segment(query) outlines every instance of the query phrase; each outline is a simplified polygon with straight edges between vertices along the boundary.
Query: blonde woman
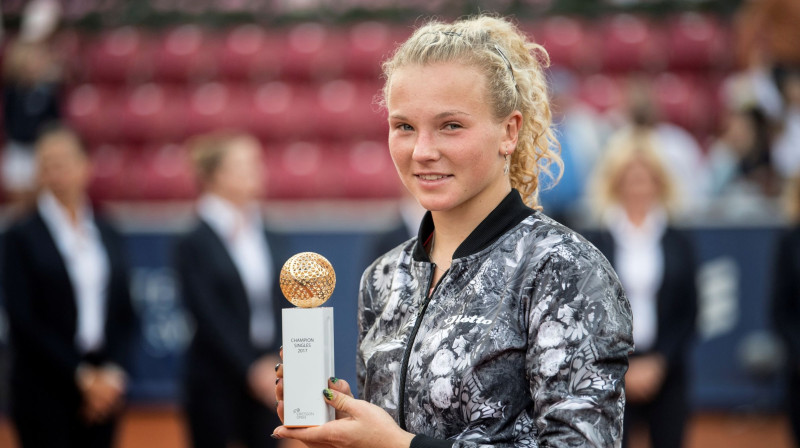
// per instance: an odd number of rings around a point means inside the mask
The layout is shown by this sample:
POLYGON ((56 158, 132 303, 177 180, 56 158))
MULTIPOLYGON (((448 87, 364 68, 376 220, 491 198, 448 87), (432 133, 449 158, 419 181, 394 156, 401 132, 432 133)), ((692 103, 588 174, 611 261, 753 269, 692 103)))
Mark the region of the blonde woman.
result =
MULTIPOLYGON (((623 380, 632 343, 629 305, 611 267, 591 244, 536 210, 540 168, 558 162, 550 126, 550 112, 543 70, 547 63, 546 53, 505 19, 483 16, 451 23, 432 22, 418 29, 384 64, 385 85, 383 95, 389 118, 389 148, 400 178, 408 190, 427 211, 416 236, 380 257, 363 274, 359 295, 358 386, 361 400, 352 399, 347 382, 333 379, 323 394, 341 418, 320 427, 303 429, 276 428, 275 437, 301 440, 311 447, 339 447, 616 446, 622 438, 623 380)), ((276 393, 282 398, 280 381, 276 393)))
POLYGON ((670 226, 670 217, 677 205, 674 183, 655 146, 656 140, 649 131, 630 133, 612 142, 599 166, 594 183, 595 205, 603 218, 604 230, 587 236, 606 256, 617 272, 631 304, 634 324, 633 336, 636 347, 625 380, 627 404, 625 415, 626 436, 629 428, 640 423, 649 424, 652 447, 680 447, 688 414, 686 365, 695 323, 696 310, 695 265, 692 244, 686 235, 670 226))
POLYGON ((184 380, 185 404, 192 444, 195 448, 225 448, 237 443, 250 448, 272 447, 277 444, 268 435, 279 422, 275 413, 273 391, 280 338, 280 309, 284 301, 279 289, 278 272, 286 254, 280 249, 281 239, 266 232, 262 219, 259 201, 264 189, 264 175, 260 143, 249 135, 232 132, 219 132, 196 137, 188 143, 203 192, 197 203, 198 222, 176 244, 175 267, 180 281, 182 297, 197 326, 188 352, 184 380))

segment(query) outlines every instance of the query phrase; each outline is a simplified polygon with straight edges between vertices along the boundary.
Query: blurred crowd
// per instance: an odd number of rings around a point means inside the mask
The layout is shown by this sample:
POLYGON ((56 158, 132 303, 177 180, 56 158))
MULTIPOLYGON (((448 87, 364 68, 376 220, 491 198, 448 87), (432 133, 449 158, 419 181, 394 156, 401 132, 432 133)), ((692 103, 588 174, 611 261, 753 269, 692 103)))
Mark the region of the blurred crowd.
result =
MULTIPOLYGON (((731 64, 671 72, 667 78, 646 70, 586 74, 580 63, 566 64, 556 56, 549 72, 555 124, 565 168, 551 167, 552 175, 540 191, 544 212, 581 231, 612 261, 632 304, 636 347, 628 372, 626 425, 649 424, 654 447, 680 446, 690 412, 687 362, 698 314, 695 248, 682 227, 717 220, 791 227, 800 222, 800 2, 795 0, 744 1, 735 16, 710 19, 727 30, 716 51, 726 53, 731 64), (691 99, 668 100, 702 91, 712 101, 699 113, 690 106, 669 110, 670 104, 694 104, 691 99), (681 90, 697 74, 707 80, 694 90, 681 90)), ((106 302, 111 280, 126 282, 125 261, 115 242, 119 235, 92 211, 92 182, 103 175, 91 171, 91 162, 104 155, 64 101, 66 89, 76 93, 75 67, 57 33, 61 11, 58 1, 29 1, 18 30, 7 32, 2 41, 2 179, 6 224, 12 229, 4 244, 2 287, 11 335, 17 345, 14 392, 41 406, 50 399, 36 394, 39 384, 59 377, 55 396, 64 397, 49 416, 29 406, 14 409, 20 435, 34 445, 47 442, 39 427, 60 418, 85 446, 108 446, 128 380, 124 347, 135 328, 127 294, 121 290, 106 302), (36 294, 53 294, 36 283, 67 284, 68 299, 79 303, 69 324, 61 324, 62 314, 36 309, 36 294), (56 414, 71 415, 80 407, 80 419, 74 421, 56 414), (48 231, 55 243, 42 246, 46 235, 48 231), (62 339, 76 331, 76 341, 62 339)), ((290 145, 280 159, 289 165, 273 166, 266 143, 243 124, 229 123, 214 130, 214 123, 178 143, 178 159, 192 170, 195 184, 184 199, 197 198, 197 226, 179 242, 175 267, 197 328, 189 353, 196 372, 185 379, 188 414, 194 443, 238 436, 250 446, 269 446, 254 435, 258 425, 232 415, 273 415, 266 408, 277 350, 274 329, 276 276, 265 279, 254 273, 253 260, 268 260, 258 269, 272 272, 281 258, 279 238, 257 231, 265 226, 259 208, 266 192, 263 167, 280 180, 282 172, 315 162, 309 153, 290 145), (237 334, 240 322, 260 320, 249 334, 237 334), (236 303, 222 303, 218 296, 237 287, 236 303), (214 263, 220 250, 228 252, 231 263, 214 263), (236 287, 225 283, 238 274, 243 281, 236 287), (211 384, 227 384, 211 393, 211 384), (213 246, 214 234, 225 244, 213 246), (237 127, 249 132, 227 132, 237 127)), ((775 330, 786 342, 790 373, 791 417, 795 434, 800 435, 800 284, 800 235, 793 229, 780 238, 773 289, 775 330)), ((375 237, 374 256, 415 234, 422 211, 390 184, 377 197, 398 203, 397 226, 375 237)), ((359 165, 386 163, 385 146, 359 144, 350 154, 359 165)), ((577 20, 562 18, 546 22, 560 33, 574 32, 577 20)), ((0 348, 0 376, 8 366, 8 351, 0 348)), ((380 178, 394 169, 362 167, 380 178)), ((332 182, 348 183, 347 175, 333 175, 332 182)), ((554 34, 531 25, 531 33, 554 34)), ((282 89, 258 90, 280 96, 282 89)), ((335 90, 326 98, 343 99, 335 90)))

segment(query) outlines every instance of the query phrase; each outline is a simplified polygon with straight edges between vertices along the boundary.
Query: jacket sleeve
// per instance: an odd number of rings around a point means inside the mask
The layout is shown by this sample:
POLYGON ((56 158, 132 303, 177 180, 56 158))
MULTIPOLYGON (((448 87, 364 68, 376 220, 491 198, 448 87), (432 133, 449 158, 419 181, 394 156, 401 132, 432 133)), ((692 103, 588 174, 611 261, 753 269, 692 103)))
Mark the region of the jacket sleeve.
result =
POLYGON ((791 233, 787 233, 780 238, 777 245, 776 251, 772 299, 772 315, 775 328, 778 333, 788 345, 788 349, 791 359, 796 362, 800 359, 800 307, 798 307, 798 295, 799 287, 797 275, 797 240, 793 238, 791 233))
POLYGON ((139 333, 139 321, 133 306, 130 290, 130 277, 128 264, 122 236, 113 230, 106 230, 109 234, 107 240, 107 252, 111 261, 111 280, 110 284, 108 320, 106 327, 108 360, 124 369, 126 372, 130 372, 132 363, 131 354, 134 341, 139 333))
POLYGON ((671 283, 668 285, 671 297, 662 298, 666 306, 663 310, 667 316, 659 318, 659 322, 667 322, 659 336, 655 349, 659 353, 666 359, 668 366, 674 366, 682 363, 682 359, 687 355, 687 348, 694 334, 697 311, 696 263, 693 248, 689 239, 681 233, 673 233, 664 248, 665 252, 669 251, 670 262, 678 272, 674 278, 665 280, 671 283))
POLYGON ((34 270, 31 251, 24 241, 24 237, 19 230, 12 228, 5 236, 2 267, 2 283, 6 308, 15 339, 14 344, 18 350, 24 350, 39 359, 46 360, 52 369, 53 378, 64 383, 74 384, 75 372, 80 362, 80 357, 72 341, 60 337, 54 330, 39 319, 33 309, 33 294, 34 270))
POLYGON ((224 360, 240 379, 246 381, 250 365, 255 361, 256 355, 248 342, 237 336, 237 332, 229 331, 240 325, 229 311, 220 306, 225 297, 215 297, 216 291, 214 283, 215 274, 206 261, 207 257, 201 253, 191 239, 185 238, 178 242, 176 250, 176 270, 180 281, 182 297, 185 305, 195 319, 198 329, 207 335, 206 341, 219 358, 224 360))
POLYGON ((624 378, 628 364, 627 358, 633 347, 630 305, 613 270, 598 252, 591 250, 586 253, 569 256, 551 255, 534 279, 528 316, 528 346, 526 364, 533 403, 530 412, 536 428, 539 447, 557 447, 578 446, 602 448, 620 446, 622 437, 623 410, 625 405, 624 378))

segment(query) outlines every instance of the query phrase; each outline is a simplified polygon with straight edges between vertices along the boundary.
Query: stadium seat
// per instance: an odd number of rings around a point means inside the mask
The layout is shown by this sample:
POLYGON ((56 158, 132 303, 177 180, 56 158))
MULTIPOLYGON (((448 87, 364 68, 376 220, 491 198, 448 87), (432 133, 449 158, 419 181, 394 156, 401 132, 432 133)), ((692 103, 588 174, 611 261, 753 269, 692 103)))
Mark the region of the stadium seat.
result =
POLYGON ((182 138, 188 133, 186 109, 187 100, 185 92, 179 87, 149 83, 134 87, 127 94, 121 120, 125 123, 121 130, 121 138, 130 143, 139 144, 177 140, 182 138))
POLYGON ((655 77, 653 81, 653 96, 662 116, 666 120, 683 127, 692 133, 697 134, 705 132, 713 126, 713 118, 710 113, 710 93, 704 89, 697 79, 687 75, 682 76, 674 73, 664 73, 655 77))
POLYGON ((608 71, 659 70, 666 66, 667 58, 663 36, 659 27, 644 19, 630 14, 619 14, 611 17, 602 24, 600 34, 602 44, 602 63, 603 69, 608 71))
POLYGON ((732 41, 727 30, 720 25, 715 19, 692 12, 687 12, 672 18, 667 26, 667 42, 670 69, 699 70, 727 67, 732 61, 733 53, 729 47, 732 41))
POLYGON ((247 108, 248 112, 242 120, 244 127, 262 139, 270 141, 279 140, 308 138, 315 134, 314 92, 307 86, 300 84, 292 84, 278 81, 274 81, 257 86, 248 97, 247 108))
POLYGON ((120 135, 123 124, 121 120, 124 106, 124 97, 116 89, 89 84, 84 84, 68 90, 66 94, 65 119, 90 145, 121 141, 120 135))
POLYGON ((218 61, 218 76, 223 79, 236 80, 262 80, 275 78, 280 72, 282 40, 274 34, 268 33, 261 27, 250 24, 234 27, 224 36, 222 44, 215 47, 219 52, 215 59, 218 61))
POLYGON ((598 39, 594 30, 577 19, 563 16, 554 16, 524 29, 536 42, 542 44, 548 52, 552 65, 565 67, 571 69, 593 71, 598 67, 599 63, 598 39))
POLYGON ((623 106, 625 100, 624 91, 621 81, 614 77, 603 74, 594 74, 583 79, 579 88, 579 98, 598 112, 605 112, 619 108, 623 106))
POLYGON ((339 30, 330 29, 318 23, 309 22, 296 25, 287 30, 285 47, 282 56, 281 77, 285 79, 302 80, 317 80, 338 78, 343 73, 344 65, 344 60, 342 56, 346 42, 344 33, 339 30))
POLYGON ((368 138, 386 138, 388 130, 385 116, 374 101, 380 85, 373 83, 357 83, 347 80, 339 79, 319 85, 316 90, 316 103, 314 107, 316 124, 317 136, 321 138, 337 139, 368 138))
POLYGON ((100 202, 125 200, 133 198, 129 193, 130 187, 129 176, 134 168, 130 166, 131 154, 135 154, 135 149, 116 145, 104 144, 89 151, 92 167, 92 177, 88 192, 93 201, 100 202))
POLYGON ((140 200, 187 200, 196 196, 197 190, 195 181, 186 151, 181 145, 173 144, 165 144, 142 148, 137 154, 130 182, 131 188, 129 195, 140 200))
POLYGON ((341 174, 330 160, 329 148, 324 148, 320 143, 305 141, 297 141, 283 145, 267 146, 265 153, 265 160, 268 182, 267 193, 270 198, 293 199, 330 198, 341 196, 341 174))
POLYGON ((202 81, 210 79, 214 76, 216 68, 214 56, 218 52, 214 50, 214 46, 217 41, 209 32, 196 25, 182 25, 163 34, 156 45, 154 59, 154 75, 157 80, 172 82, 202 81))
POLYGON ((141 81, 148 77, 152 69, 152 44, 143 31, 131 26, 126 26, 104 32, 92 39, 88 39, 83 50, 82 63, 80 69, 88 82, 122 83, 130 81, 141 81))
POLYGON ((352 78, 362 78, 377 81, 381 74, 381 62, 390 55, 394 48, 396 34, 391 27, 379 22, 368 21, 353 26, 348 33, 348 41, 344 51, 345 75, 352 78))
POLYGON ((403 188, 390 155, 386 139, 379 141, 364 140, 342 145, 337 154, 339 159, 337 166, 341 174, 339 178, 343 185, 344 195, 349 198, 398 198, 403 188))

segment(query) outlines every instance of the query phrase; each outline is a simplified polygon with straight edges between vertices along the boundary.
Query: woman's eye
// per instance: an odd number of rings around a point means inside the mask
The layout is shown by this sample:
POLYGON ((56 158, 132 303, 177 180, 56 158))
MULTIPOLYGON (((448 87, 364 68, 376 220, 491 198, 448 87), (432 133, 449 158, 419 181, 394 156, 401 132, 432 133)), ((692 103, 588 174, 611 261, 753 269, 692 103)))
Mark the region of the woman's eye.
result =
POLYGON ((460 124, 456 123, 448 123, 445 125, 445 129, 448 130, 456 130, 462 128, 462 127, 460 124))
POLYGON ((404 131, 412 131, 413 129, 413 127, 407 124, 400 124, 396 126, 397 128, 398 129, 404 131))

